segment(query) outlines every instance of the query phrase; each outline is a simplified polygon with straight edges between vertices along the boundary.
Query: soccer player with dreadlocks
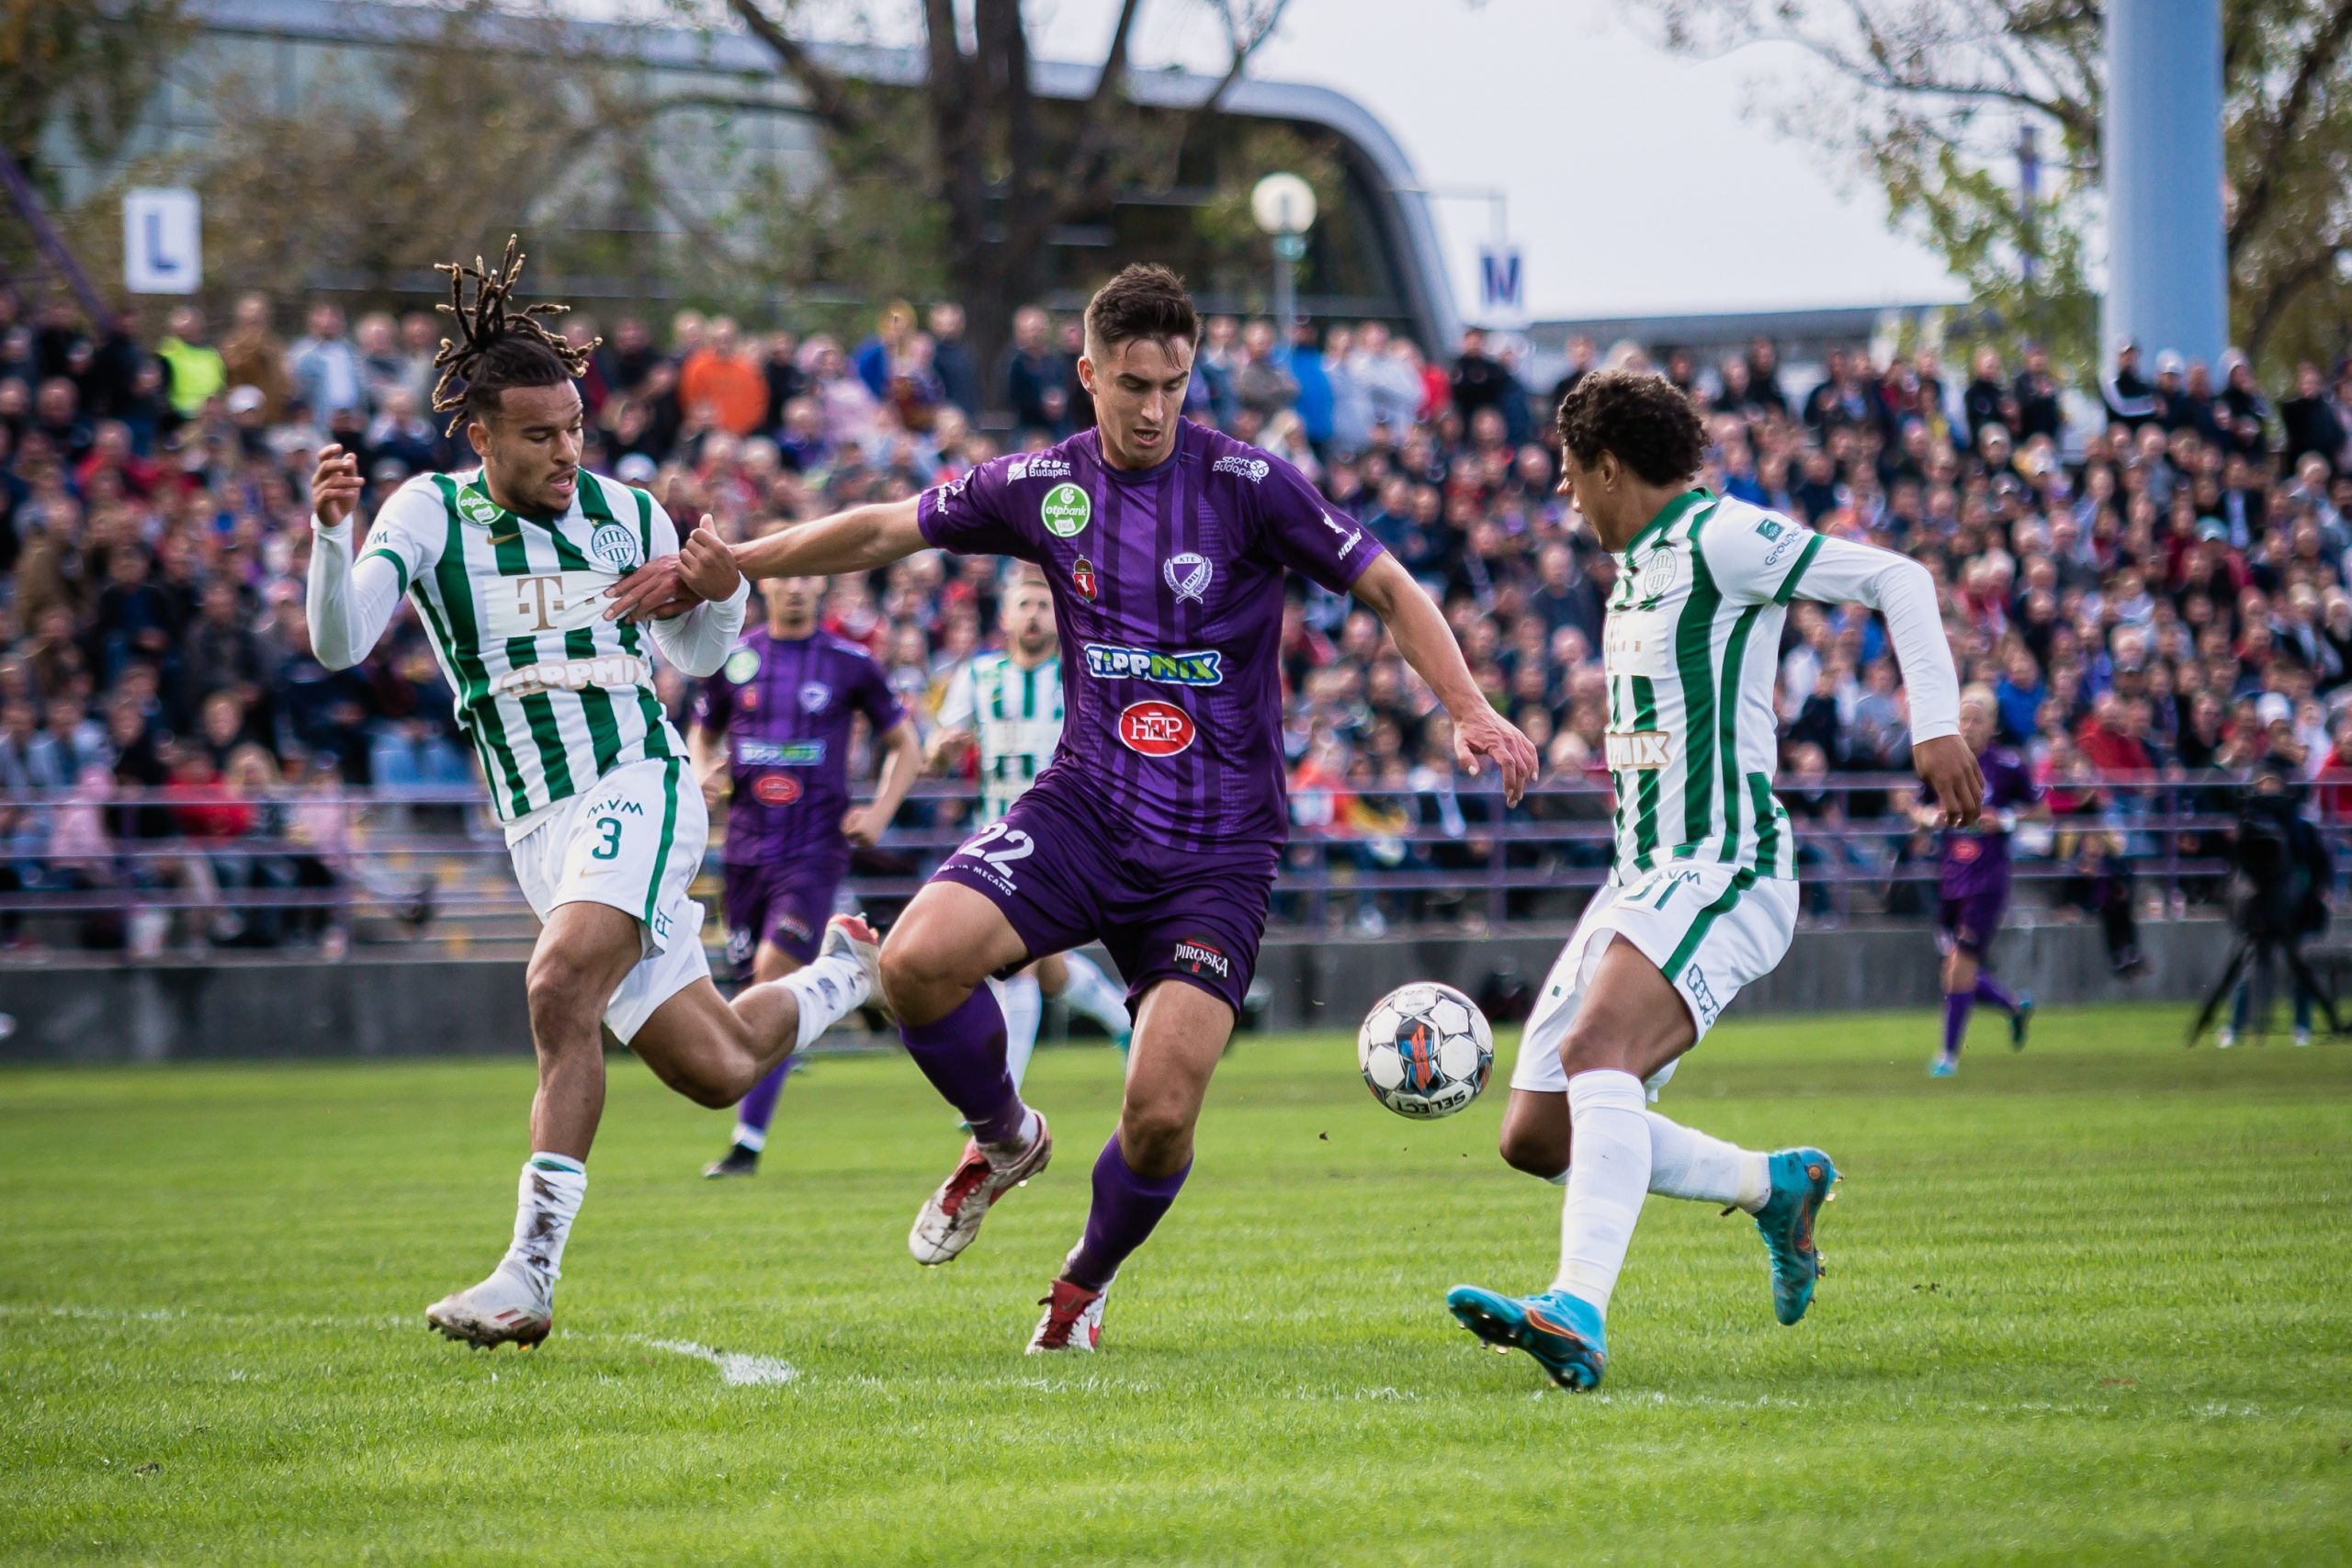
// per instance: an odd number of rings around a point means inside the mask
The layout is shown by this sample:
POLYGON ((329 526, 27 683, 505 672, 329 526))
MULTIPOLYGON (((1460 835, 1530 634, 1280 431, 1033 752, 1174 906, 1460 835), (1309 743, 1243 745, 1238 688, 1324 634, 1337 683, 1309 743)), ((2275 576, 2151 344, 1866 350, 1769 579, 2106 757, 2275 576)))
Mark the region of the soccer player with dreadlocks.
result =
POLYGON ((362 483, 355 457, 328 445, 315 469, 308 609, 315 656, 332 670, 356 665, 380 637, 403 596, 415 603, 472 743, 523 889, 544 925, 526 977, 539 1074, 512 1245, 489 1278, 429 1307, 431 1328, 478 1347, 538 1344, 550 1330, 552 1292, 605 1094, 601 1028, 607 1027, 670 1086, 707 1107, 732 1106, 775 1065, 866 999, 876 976, 876 940, 861 919, 836 917, 814 964, 725 1001, 712 983, 699 937, 703 910, 686 893, 703 857, 708 819, 682 741, 654 694, 652 661, 637 627, 605 619, 606 591, 650 562, 668 556, 704 603, 649 628, 661 655, 694 677, 718 671, 743 624, 748 587, 707 519, 684 540, 652 495, 582 469, 582 404, 575 385, 586 355, 541 323, 566 307, 514 300, 523 258, 512 238, 498 268, 449 263, 455 337, 443 340, 434 407, 462 425, 481 466, 467 472, 413 478, 383 503, 355 562, 350 534, 362 483))

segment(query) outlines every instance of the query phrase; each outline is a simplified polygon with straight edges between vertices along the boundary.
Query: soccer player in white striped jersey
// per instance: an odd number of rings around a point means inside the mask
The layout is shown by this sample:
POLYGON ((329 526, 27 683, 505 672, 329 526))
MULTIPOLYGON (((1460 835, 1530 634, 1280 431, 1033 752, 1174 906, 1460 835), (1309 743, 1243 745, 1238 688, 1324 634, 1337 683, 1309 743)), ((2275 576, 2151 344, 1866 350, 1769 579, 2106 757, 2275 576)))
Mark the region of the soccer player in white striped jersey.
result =
MULTIPOLYGON (((976 831, 1001 820, 1054 755, 1063 727, 1062 671, 1050 590, 1035 569, 1023 567, 1003 592, 998 613, 1004 648, 976 655, 955 672, 944 695, 930 755, 933 771, 944 769, 974 747, 978 753, 979 812, 970 826, 976 831)), ((1083 953, 1047 954, 1012 978, 991 982, 1007 1022, 1007 1070, 1017 1090, 1035 1050, 1045 998, 1055 998, 1102 1026, 1124 1054, 1132 1036, 1132 1021, 1122 989, 1083 953)))
POLYGON ((653 691, 653 664, 634 626, 605 618, 608 591, 647 562, 669 554, 707 602, 650 629, 662 654, 691 676, 715 671, 741 629, 749 589, 707 523, 684 543, 652 496, 582 470, 582 406, 575 384, 585 357, 536 320, 562 308, 512 300, 522 260, 511 240, 500 268, 449 266, 458 339, 443 341, 435 411, 459 411, 481 468, 411 479, 382 505, 355 563, 351 523, 362 488, 356 457, 326 446, 315 470, 308 610, 315 656, 333 670, 364 660, 405 596, 418 607, 481 766, 521 886, 544 925, 525 978, 539 1077, 511 1247, 488 1279, 428 1308, 430 1328, 481 1348, 541 1342, 551 1327, 551 1298, 605 1094, 600 1026, 607 1026, 670 1086, 707 1107, 732 1106, 769 1068, 866 998, 876 979, 876 941, 862 920, 837 916, 816 964, 726 1001, 712 985, 699 937, 703 910, 686 893, 703 858, 708 821, 681 740, 653 691))
POLYGON ((1560 1267, 1552 1289, 1523 1298, 1465 1285, 1448 1293, 1450 1311, 1487 1343, 1528 1350, 1562 1388, 1591 1389, 1605 1371, 1605 1315, 1645 1191, 1739 1208, 1754 1215, 1770 1254, 1775 1316, 1792 1325, 1807 1311, 1820 1269, 1812 1227, 1838 1172, 1819 1148, 1749 1152, 1668 1121, 1647 1104, 1740 988, 1770 974, 1789 949, 1798 906, 1794 847, 1786 813, 1771 794, 1777 761, 1774 695, 1784 608, 1794 598, 1864 606, 1883 615, 1908 692, 1915 763, 1949 826, 1972 823, 1982 810, 1983 777, 1959 730, 1959 688, 1930 575, 1915 562, 1888 551, 1813 532, 1793 520, 1695 487, 1706 444, 1698 411, 1663 378, 1617 371, 1585 376, 1561 402, 1562 486, 1617 566, 1603 633, 1611 720, 1605 746, 1616 799, 1614 864, 1545 982, 1522 1038, 1500 1136, 1507 1163, 1566 1186, 1560 1267))

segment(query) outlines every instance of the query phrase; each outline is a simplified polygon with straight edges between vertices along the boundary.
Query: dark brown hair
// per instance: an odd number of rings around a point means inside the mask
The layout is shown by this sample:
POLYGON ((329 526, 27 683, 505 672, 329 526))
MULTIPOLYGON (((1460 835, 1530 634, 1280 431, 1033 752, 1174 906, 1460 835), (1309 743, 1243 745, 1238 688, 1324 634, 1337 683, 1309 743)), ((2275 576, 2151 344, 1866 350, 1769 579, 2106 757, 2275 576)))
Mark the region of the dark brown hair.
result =
POLYGON ((1166 266, 1155 264, 1130 264, 1104 285, 1091 299, 1085 312, 1085 330, 1090 344, 1107 351, 1132 340, 1147 339, 1163 342, 1179 337, 1196 346, 1200 338, 1198 315, 1180 276, 1166 266))
POLYGON ((1668 486, 1694 477, 1703 462, 1707 438, 1698 412, 1689 397, 1659 375, 1620 369, 1595 372, 1580 377, 1563 399, 1556 414, 1563 448, 1589 468, 1606 451, 1613 454, 1645 483, 1668 486))
POLYGON ((510 234, 501 265, 493 273, 478 255, 470 267, 460 262, 437 264, 435 269, 450 274, 451 300, 435 308, 457 321, 458 337, 442 339, 434 365, 442 371, 431 399, 433 411, 453 414, 447 430, 452 435, 467 419, 485 419, 497 411, 502 392, 509 387, 551 387, 580 378, 587 369, 588 355, 602 338, 575 348, 539 320, 568 312, 570 306, 548 301, 516 308, 514 295, 526 257, 518 249, 518 238, 510 234), (470 301, 466 296, 469 279, 474 286, 470 301))

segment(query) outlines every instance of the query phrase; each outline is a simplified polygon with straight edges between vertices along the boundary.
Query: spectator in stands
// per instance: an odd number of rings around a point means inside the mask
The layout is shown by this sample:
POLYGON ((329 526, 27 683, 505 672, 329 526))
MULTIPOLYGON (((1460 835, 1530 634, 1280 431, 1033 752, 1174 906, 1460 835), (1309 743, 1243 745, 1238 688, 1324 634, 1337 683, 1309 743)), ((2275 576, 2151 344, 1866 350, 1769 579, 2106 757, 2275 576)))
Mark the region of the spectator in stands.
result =
POLYGON ((319 301, 310 306, 307 333, 288 348, 288 362, 292 377, 294 393, 314 415, 328 419, 345 411, 366 412, 368 396, 357 353, 346 334, 343 310, 330 302, 319 301))
POLYGON ((720 316, 710 319, 706 340, 679 367, 676 394, 689 415, 698 415, 729 434, 743 437, 763 427, 768 418, 768 378, 762 364, 744 352, 737 324, 731 317, 720 316))
POLYGON ((192 306, 180 306, 171 311, 167 332, 156 345, 156 355, 165 368, 167 396, 172 408, 181 421, 193 420, 227 387, 227 371, 220 350, 209 343, 202 311, 192 306))
POLYGON ((980 371, 966 336, 966 317, 962 306, 950 300, 933 305, 927 316, 927 327, 933 342, 932 363, 946 403, 970 416, 981 412, 980 371))

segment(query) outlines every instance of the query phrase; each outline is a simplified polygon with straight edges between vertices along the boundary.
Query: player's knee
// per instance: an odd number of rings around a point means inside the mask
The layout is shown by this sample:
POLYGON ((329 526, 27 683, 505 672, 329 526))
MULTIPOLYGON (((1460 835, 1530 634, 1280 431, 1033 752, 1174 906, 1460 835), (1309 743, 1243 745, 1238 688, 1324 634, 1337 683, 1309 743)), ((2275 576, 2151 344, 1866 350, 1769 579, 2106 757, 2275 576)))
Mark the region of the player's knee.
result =
POLYGON ((1130 1168, 1146 1176, 1167 1175, 1181 1168, 1190 1156, 1197 1109, 1172 1099, 1148 1098, 1131 1101, 1123 1111, 1119 1134, 1122 1153, 1130 1168))
POLYGON ((583 1020, 592 1021, 601 1016, 603 1009, 585 966, 559 949, 546 949, 533 954, 526 970, 526 992, 530 1019, 544 1045, 560 1040, 583 1020))
POLYGON ((1571 1077, 1582 1072, 1620 1067, 1624 1045, 1606 1026, 1580 1017, 1566 1032, 1559 1047, 1559 1055, 1566 1074, 1571 1077))
POLYGON ((968 953, 959 952, 955 944, 934 937, 927 926, 917 926, 914 930, 894 931, 884 944, 879 958, 880 978, 885 998, 895 1010, 918 1021, 976 987, 985 980, 986 973, 968 953))
POLYGON ((1567 1141, 1542 1129, 1529 1127, 1506 1120, 1498 1135, 1498 1150, 1504 1162, 1514 1169, 1549 1180, 1559 1176, 1570 1164, 1567 1141))

